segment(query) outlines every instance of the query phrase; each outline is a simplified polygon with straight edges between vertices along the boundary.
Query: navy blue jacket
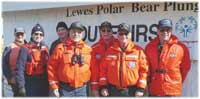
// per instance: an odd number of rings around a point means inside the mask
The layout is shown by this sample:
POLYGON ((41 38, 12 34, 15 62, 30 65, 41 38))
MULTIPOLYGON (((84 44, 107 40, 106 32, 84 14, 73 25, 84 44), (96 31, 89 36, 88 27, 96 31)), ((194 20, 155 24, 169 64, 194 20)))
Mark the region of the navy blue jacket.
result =
POLYGON ((49 53, 50 51, 50 54, 51 56, 55 48, 58 44, 62 42, 59 38, 58 39, 54 41, 51 45, 50 49, 49 53))
POLYGON ((3 65, 3 73, 8 80, 12 78, 13 77, 15 78, 16 82, 16 83, 18 86, 18 88, 24 88, 25 86, 25 64, 26 62, 31 60, 31 56, 29 54, 28 49, 27 49, 23 46, 22 46, 19 51, 18 57, 16 63, 16 75, 12 75, 9 63, 9 57, 11 52, 11 48, 10 47, 6 47, 3 54, 3 61, 2 59, 3 65))

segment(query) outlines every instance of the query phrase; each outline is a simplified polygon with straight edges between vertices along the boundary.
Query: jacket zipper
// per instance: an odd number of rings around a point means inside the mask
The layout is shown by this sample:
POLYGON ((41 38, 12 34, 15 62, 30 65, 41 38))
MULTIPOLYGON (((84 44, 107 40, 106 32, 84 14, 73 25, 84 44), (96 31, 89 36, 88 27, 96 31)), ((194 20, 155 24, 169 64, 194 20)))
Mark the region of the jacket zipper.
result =
POLYGON ((122 89, 122 74, 123 76, 122 72, 123 74, 122 70, 123 72, 122 68, 123 70, 122 65, 123 65, 122 62, 122 58, 123 52, 121 52, 120 57, 120 65, 119 72, 120 76, 119 74, 120 80, 120 86, 122 89))

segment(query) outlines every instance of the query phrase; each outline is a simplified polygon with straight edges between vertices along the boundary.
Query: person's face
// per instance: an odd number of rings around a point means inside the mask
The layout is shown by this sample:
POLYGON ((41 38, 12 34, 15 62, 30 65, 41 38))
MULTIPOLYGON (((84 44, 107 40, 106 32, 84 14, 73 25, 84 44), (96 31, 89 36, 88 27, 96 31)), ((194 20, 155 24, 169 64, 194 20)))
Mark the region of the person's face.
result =
POLYGON ((59 27, 57 30, 57 33, 60 39, 61 38, 62 39, 67 37, 68 35, 68 30, 67 29, 63 27, 59 27))
POLYGON ((172 33, 172 28, 160 28, 159 30, 158 28, 158 33, 159 39, 161 43, 165 43, 165 42, 169 41, 170 38, 172 33))
POLYGON ((17 32, 19 33, 15 33, 15 40, 21 42, 23 42, 25 38, 26 34, 25 36, 25 33, 17 32))
POLYGON ((44 36, 42 32, 40 31, 35 31, 37 32, 33 33, 32 38, 35 42, 39 43, 43 40, 44 36))
POLYGON ((79 29, 70 29, 70 33, 68 34, 70 34, 70 38, 75 42, 79 42, 82 38, 83 32, 85 32, 79 29))
POLYGON ((118 40, 119 40, 121 44, 127 44, 129 42, 130 38, 130 32, 123 30, 122 31, 118 31, 118 40))
POLYGON ((112 29, 108 27, 102 27, 100 30, 100 34, 103 39, 105 40, 109 40, 112 36, 112 29))

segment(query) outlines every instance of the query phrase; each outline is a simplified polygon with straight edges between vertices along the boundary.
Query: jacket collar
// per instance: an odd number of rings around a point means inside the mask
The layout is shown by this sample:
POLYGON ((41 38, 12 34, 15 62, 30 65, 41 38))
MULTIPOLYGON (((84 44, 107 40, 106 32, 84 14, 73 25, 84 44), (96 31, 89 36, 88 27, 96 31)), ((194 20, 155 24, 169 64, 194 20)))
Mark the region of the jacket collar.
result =
MULTIPOLYGON (((134 43, 130 40, 128 43, 128 44, 124 52, 132 52, 133 51, 134 43)), ((119 41, 118 41, 114 43, 112 47, 111 45, 111 49, 118 51, 122 52, 120 51, 122 51, 120 45, 119 41)))
MULTIPOLYGON (((166 44, 170 45, 178 42, 178 38, 174 35, 171 35, 170 39, 169 40, 166 44)), ((156 42, 156 44, 159 44, 159 37, 158 36, 152 41, 156 42)))
MULTIPOLYGON (((110 46, 114 43, 116 39, 115 39, 113 35, 109 40, 108 43, 108 48, 110 46)), ((101 45, 105 45, 105 40, 102 38, 101 37, 99 42, 101 45)))
POLYGON ((67 43, 63 43, 67 45, 65 46, 75 46, 79 48, 82 48, 85 44, 83 40, 81 40, 78 42, 77 43, 72 40, 70 38, 65 41, 67 43))

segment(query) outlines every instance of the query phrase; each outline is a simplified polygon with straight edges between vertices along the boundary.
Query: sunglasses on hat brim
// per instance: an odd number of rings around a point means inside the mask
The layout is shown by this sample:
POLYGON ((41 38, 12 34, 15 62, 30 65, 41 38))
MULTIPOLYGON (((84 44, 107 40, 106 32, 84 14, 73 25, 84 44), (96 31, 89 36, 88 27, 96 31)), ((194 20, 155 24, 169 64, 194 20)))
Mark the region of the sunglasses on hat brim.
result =
POLYGON ((124 35, 128 35, 129 33, 129 31, 123 30, 119 31, 118 30, 118 35, 121 35, 119 36, 124 35))
POLYGON ((100 30, 103 32, 111 32, 113 30, 105 29, 100 30))
POLYGON ((41 33, 34 33, 34 35, 38 35, 43 36, 45 35, 41 33))
POLYGON ((24 36, 24 33, 20 32, 14 34, 17 36, 24 36))

